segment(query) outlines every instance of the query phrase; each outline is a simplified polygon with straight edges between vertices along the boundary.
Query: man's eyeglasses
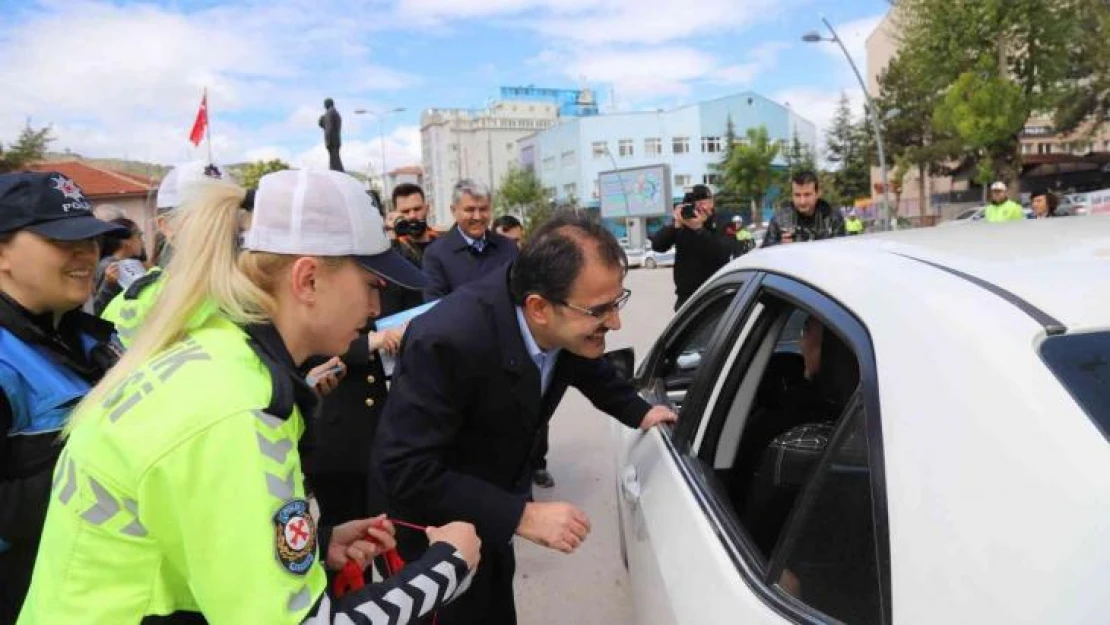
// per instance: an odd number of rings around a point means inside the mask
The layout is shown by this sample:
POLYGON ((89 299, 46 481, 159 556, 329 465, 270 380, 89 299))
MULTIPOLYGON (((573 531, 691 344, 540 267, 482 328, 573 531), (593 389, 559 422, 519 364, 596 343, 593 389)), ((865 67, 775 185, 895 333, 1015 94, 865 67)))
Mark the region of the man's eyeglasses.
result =
POLYGON ((630 298, 632 292, 628 289, 624 289, 621 295, 615 300, 608 303, 586 308, 576 306, 564 301, 556 302, 555 303, 589 316, 599 319, 605 319, 612 313, 619 311, 626 305, 630 298))

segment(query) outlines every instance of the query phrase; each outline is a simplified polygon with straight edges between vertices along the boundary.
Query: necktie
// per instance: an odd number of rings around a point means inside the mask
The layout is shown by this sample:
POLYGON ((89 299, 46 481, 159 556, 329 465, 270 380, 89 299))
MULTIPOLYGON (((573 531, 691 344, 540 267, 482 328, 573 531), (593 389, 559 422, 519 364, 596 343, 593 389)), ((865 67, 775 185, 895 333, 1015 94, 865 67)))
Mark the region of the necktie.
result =
POLYGON ((471 246, 476 253, 482 253, 486 245, 485 239, 479 239, 472 242, 471 246))

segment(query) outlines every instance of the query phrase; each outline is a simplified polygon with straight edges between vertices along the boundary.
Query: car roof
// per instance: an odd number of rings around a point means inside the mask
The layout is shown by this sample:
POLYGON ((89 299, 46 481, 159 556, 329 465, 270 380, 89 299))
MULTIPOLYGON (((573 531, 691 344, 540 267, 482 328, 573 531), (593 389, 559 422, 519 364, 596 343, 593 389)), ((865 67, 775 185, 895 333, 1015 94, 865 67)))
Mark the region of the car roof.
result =
MULTIPOLYGON (((1110 216, 1089 216, 1001 223, 979 223, 960 228, 926 228, 763 249, 733 261, 725 271, 756 268, 790 274, 834 295, 843 291, 858 292, 861 280, 888 287, 902 285, 903 290, 942 289, 953 281, 938 278, 952 275, 980 286, 983 297, 1002 297, 1012 303, 1015 309, 1046 323, 1054 321, 1068 329, 1110 328, 1110 216), (901 279, 910 266, 931 266, 938 279, 927 284, 906 284, 901 279)), ((874 297, 890 299, 890 291, 874 293, 874 297)))

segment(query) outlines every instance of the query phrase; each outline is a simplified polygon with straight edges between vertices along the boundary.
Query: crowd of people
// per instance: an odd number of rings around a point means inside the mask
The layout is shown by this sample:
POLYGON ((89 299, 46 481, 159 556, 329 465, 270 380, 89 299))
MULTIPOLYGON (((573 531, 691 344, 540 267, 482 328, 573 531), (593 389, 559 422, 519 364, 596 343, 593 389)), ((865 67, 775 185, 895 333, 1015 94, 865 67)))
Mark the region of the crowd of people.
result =
POLYGON ((457 224, 443 236, 428 227, 425 194, 414 184, 394 188, 387 216, 354 178, 342 173, 290 170, 265 175, 250 193, 208 166, 175 168, 160 188, 157 217, 160 242, 150 260, 135 223, 99 221, 78 186, 58 173, 4 174, 0 184, 0 426, 0 623, 116 622, 408 623, 514 623, 512 536, 570 554, 590 533, 588 516, 569 502, 534 502, 530 489, 554 483, 545 466, 547 425, 568 386, 577 387, 602 410, 628 426, 646 429, 677 419, 671 409, 647 405, 603 357, 607 332, 619 329, 627 261, 614 235, 586 217, 557 216, 527 235, 515 218, 492 219, 489 189, 469 180, 457 184, 451 204, 457 224), (404 324, 378 330, 374 320, 423 306, 427 310, 404 324))

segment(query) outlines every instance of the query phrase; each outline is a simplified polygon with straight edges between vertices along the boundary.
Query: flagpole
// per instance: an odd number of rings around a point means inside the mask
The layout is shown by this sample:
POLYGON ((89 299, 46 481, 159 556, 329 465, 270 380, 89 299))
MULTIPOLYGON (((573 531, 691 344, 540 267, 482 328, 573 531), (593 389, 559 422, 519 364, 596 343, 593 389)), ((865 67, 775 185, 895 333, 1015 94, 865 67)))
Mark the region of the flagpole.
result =
POLYGON ((208 151, 208 164, 213 165, 211 136, 210 130, 211 128, 210 117, 207 96, 207 88, 205 87, 204 92, 204 96, 206 121, 205 125, 206 131, 206 139, 208 151))

